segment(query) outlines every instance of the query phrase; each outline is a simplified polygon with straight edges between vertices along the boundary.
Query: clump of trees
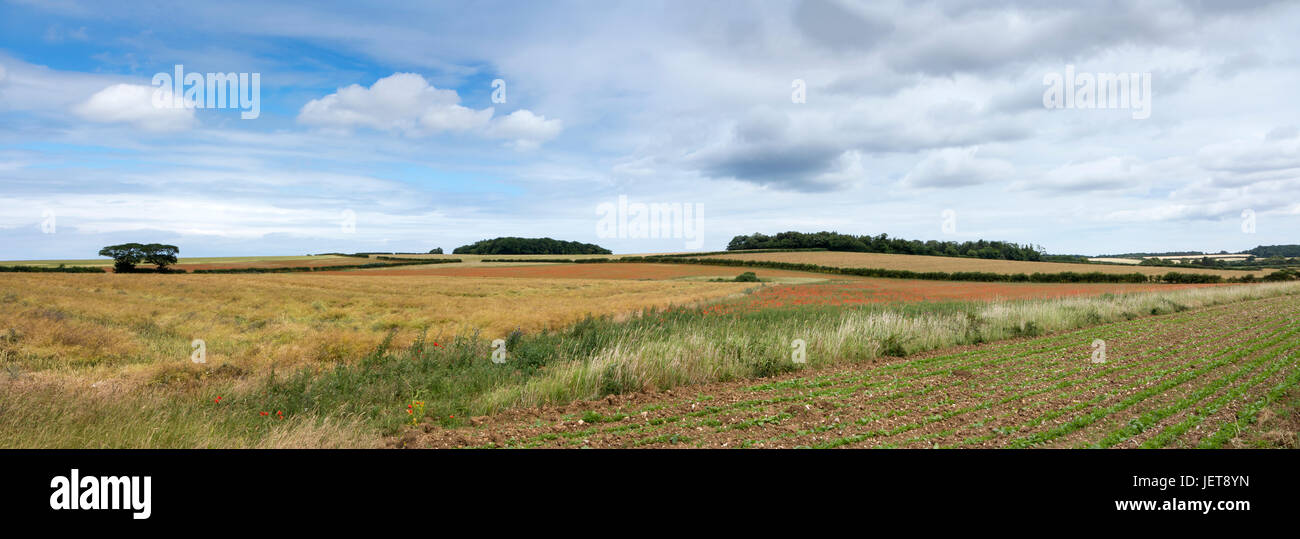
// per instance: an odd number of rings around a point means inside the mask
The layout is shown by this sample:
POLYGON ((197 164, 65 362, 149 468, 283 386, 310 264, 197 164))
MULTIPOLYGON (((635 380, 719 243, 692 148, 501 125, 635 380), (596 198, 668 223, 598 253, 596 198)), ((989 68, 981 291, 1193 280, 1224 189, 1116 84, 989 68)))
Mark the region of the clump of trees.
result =
POLYGON ((430 250, 428 254, 440 254, 438 255, 444 254, 443 249, 440 247, 430 250))
POLYGON ((500 237, 481 241, 454 249, 452 254, 478 254, 482 255, 527 254, 558 254, 567 255, 590 254, 612 255, 612 251, 593 244, 582 243, 574 241, 564 241, 547 238, 500 237))
POLYGON ((167 272, 167 266, 177 263, 178 247, 171 245, 153 243, 149 244, 131 243, 107 246, 98 251, 99 256, 114 258, 114 272, 119 273, 126 273, 138 271, 136 266, 143 263, 156 265, 158 272, 167 272))
POLYGON ((1254 255, 1260 258, 1293 258, 1300 257, 1300 245, 1289 244, 1287 245, 1278 245, 1264 246, 1262 245, 1243 252, 1254 255))
POLYGON ((855 236, 830 232, 805 233, 789 231, 770 236, 759 233, 736 236, 728 245, 727 250, 778 249, 804 249, 819 248, 834 251, 885 253, 1033 261, 1041 261, 1045 255, 1042 246, 1025 245, 998 241, 943 242, 932 240, 926 241, 889 238, 887 234, 855 236))
POLYGON ((1276 281, 1287 281, 1300 279, 1300 275, 1296 271, 1289 268, 1285 268, 1267 275, 1262 280, 1271 282, 1276 281))

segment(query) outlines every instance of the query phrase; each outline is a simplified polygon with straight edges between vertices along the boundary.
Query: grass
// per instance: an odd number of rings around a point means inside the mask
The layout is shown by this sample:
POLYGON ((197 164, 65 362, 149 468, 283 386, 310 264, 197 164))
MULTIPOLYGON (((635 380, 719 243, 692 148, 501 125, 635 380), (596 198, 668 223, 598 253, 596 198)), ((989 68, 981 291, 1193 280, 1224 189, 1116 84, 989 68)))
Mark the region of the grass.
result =
MULTIPOLYGON (((810 369, 965 344, 1047 333, 1240 300, 1300 292, 1300 284, 1284 283, 1049 300, 1001 302, 878 304, 849 309, 823 306, 776 309, 720 316, 703 307, 657 310, 625 320, 591 316, 555 331, 512 332, 507 337, 508 360, 503 366, 491 362, 491 340, 469 331, 450 338, 425 337, 422 331, 404 343, 397 336, 411 331, 401 325, 386 329, 368 351, 340 351, 334 360, 235 365, 212 357, 204 367, 166 358, 166 368, 134 354, 73 367, 69 361, 15 354, 14 346, 33 334, 27 325, 13 341, 0 338, 11 375, 0 374, 0 445, 12 447, 159 447, 367 446, 399 432, 410 418, 406 411, 412 400, 426 401, 427 420, 449 426, 465 424, 468 418, 519 406, 561 403, 649 389, 769 376, 797 369, 789 359, 790 339, 805 339, 810 369), (143 385, 108 376, 89 388, 87 374, 107 375, 123 365, 153 369, 143 385)), ((238 284, 246 290, 248 300, 233 288, 210 291, 211 301, 190 306, 230 320, 228 331, 254 333, 253 343, 265 343, 285 334, 282 320, 260 318, 245 302, 283 288, 277 307, 290 319, 298 313, 328 313, 334 309, 312 305, 338 292, 335 280, 301 281, 302 276, 259 276, 238 284)), ((115 337, 156 343, 189 335, 166 317, 142 314, 112 323, 112 313, 70 310, 70 299, 42 304, 10 300, 2 311, 55 327, 75 322, 64 340, 97 327, 106 332, 90 339, 115 337)), ((194 298, 182 289, 152 290, 145 300, 132 297, 145 291, 127 288, 126 294, 104 293, 105 301, 145 309, 194 298)), ((458 287, 444 291, 438 302, 455 302, 457 292, 479 300, 510 292, 458 287)), ((371 304, 358 297, 330 299, 365 313, 371 304)), ((188 358, 188 348, 160 346, 175 358, 188 358)), ((432 307, 415 293, 413 314, 432 307)), ((408 288, 392 292, 411 298, 409 278, 402 278, 408 288)), ((347 316, 339 321, 317 320, 314 324, 349 323, 347 316)), ((233 286, 225 275, 211 282, 233 286)), ((611 291, 597 287, 589 292, 608 295, 611 291)), ((943 370, 979 367, 944 365, 943 370)), ((517 295, 511 300, 516 306, 527 297, 517 295)), ((80 297, 76 305, 95 304, 80 297)))

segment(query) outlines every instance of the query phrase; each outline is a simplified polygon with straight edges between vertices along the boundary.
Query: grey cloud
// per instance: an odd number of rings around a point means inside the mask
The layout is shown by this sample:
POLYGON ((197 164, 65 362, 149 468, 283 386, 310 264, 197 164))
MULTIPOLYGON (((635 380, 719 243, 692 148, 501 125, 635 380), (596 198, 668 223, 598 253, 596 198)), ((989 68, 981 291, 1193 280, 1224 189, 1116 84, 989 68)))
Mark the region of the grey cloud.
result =
POLYGON ((1300 136, 1300 130, 1294 125, 1283 125, 1274 128, 1267 133, 1265 138, 1270 141, 1279 140, 1283 140, 1293 138, 1300 136))
POLYGON ((793 14, 794 23, 810 41, 835 51, 861 51, 870 49, 883 40, 889 38, 895 27, 887 21, 864 15, 848 8, 833 0, 802 0, 796 7, 793 14))
POLYGON ((805 144, 792 144, 786 141, 773 144, 764 144, 725 149, 719 152, 701 156, 697 161, 703 174, 713 178, 729 178, 781 189, 809 192, 817 192, 833 190, 843 186, 818 181, 819 176, 832 170, 833 161, 844 152, 832 146, 805 144))
POLYGON ((1232 55, 1225 58, 1214 70, 1215 75, 1224 79, 1230 79, 1243 72, 1266 65, 1265 59, 1260 55, 1254 52, 1246 52, 1232 55))

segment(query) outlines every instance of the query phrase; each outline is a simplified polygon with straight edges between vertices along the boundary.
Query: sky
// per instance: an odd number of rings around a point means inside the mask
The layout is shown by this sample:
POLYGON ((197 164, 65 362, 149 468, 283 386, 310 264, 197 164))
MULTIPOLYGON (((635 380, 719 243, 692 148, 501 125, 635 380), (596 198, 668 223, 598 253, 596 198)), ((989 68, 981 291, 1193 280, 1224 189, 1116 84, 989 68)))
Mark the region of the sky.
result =
POLYGON ((1300 241, 1300 5, 1295 2, 1189 0, 1146 2, 914 2, 809 0, 790 2, 260 2, 182 3, 0 0, 0 260, 91 259, 102 246, 127 242, 174 244, 184 257, 446 249, 497 236, 543 237, 596 243, 622 253, 723 249, 734 235, 799 230, 957 241, 984 239, 1033 244, 1057 254, 1238 250, 1300 241), (249 97, 200 108, 181 99, 187 87, 211 85, 219 74, 244 74, 249 97), (691 220, 664 219, 651 235, 639 222, 648 204, 692 209, 691 220), (201 78, 177 93, 157 76, 177 69, 201 78))

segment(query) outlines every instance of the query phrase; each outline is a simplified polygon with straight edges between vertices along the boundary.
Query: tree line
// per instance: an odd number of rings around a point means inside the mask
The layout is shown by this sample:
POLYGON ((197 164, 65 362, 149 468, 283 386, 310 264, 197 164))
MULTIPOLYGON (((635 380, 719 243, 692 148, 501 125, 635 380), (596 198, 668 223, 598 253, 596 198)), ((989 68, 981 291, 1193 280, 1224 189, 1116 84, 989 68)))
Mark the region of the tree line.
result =
POLYGON ((815 248, 838 251, 903 254, 1031 261, 1042 261, 1045 254, 1042 246, 1024 245, 1008 242, 983 240, 960 242, 930 240, 926 241, 891 238, 886 234, 855 236, 826 231, 811 233, 789 231, 771 235, 757 233, 733 237, 726 250, 779 249, 810 249, 815 248))
POLYGON ((544 238, 498 237, 500 238, 483 240, 454 249, 452 254, 507 255, 534 254, 549 254, 580 255, 595 254, 607 255, 613 252, 597 245, 572 241, 566 241, 544 238))

